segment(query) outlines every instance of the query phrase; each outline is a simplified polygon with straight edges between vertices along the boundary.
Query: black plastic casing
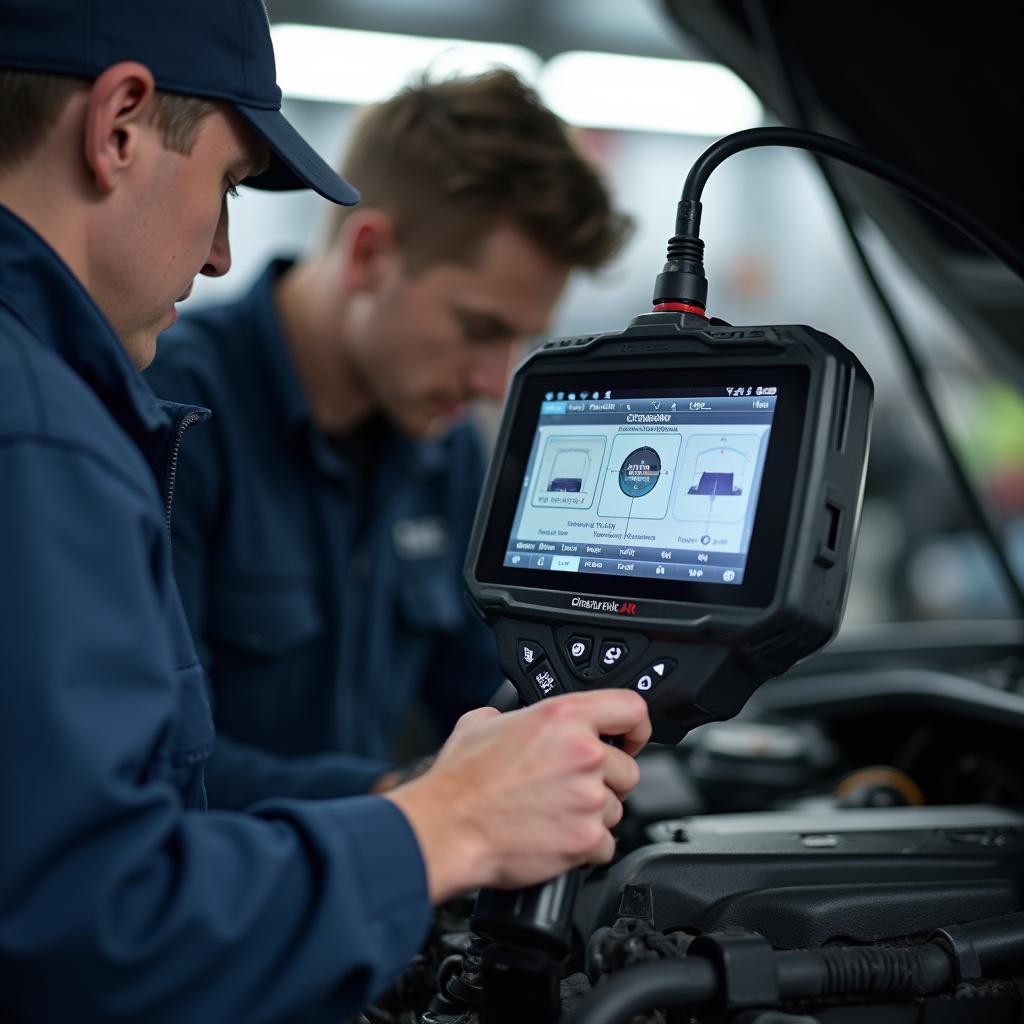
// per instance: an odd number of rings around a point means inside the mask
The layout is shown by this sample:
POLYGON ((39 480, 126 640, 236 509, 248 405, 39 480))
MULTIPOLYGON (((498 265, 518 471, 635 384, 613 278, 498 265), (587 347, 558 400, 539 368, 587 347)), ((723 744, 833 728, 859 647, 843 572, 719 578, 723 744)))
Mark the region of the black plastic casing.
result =
MULTIPOLYGON (((756 687, 820 648, 836 633, 844 609, 863 492, 873 396, 872 380, 855 356, 834 338, 806 326, 717 326, 694 314, 665 312, 640 315, 623 332, 547 341, 521 364, 513 377, 494 454, 478 509, 463 574, 472 605, 496 633, 500 665, 527 704, 540 698, 517 660, 517 645, 525 636, 542 645, 565 691, 632 685, 639 666, 667 657, 679 663, 670 677, 647 693, 656 742, 677 742, 694 726, 736 714, 756 687), (751 564, 775 562, 774 579, 750 581, 760 598, 745 604, 730 585, 700 584, 695 599, 674 600, 666 583, 664 598, 652 596, 651 580, 614 577, 617 594, 595 592, 591 574, 573 574, 575 591, 545 588, 544 581, 557 575, 536 570, 494 570, 495 522, 507 520, 509 503, 518 500, 504 464, 524 391, 534 378, 555 375, 569 387, 578 373, 582 384, 601 374, 625 375, 641 370, 657 382, 679 371, 722 371, 723 382, 744 371, 786 370, 804 368, 791 374, 807 381, 797 441, 780 453, 774 426, 767 457, 792 462, 791 486, 784 495, 762 487, 756 517, 775 521, 772 552, 758 551, 758 525, 751 544, 751 564), (564 652, 566 637, 577 630, 601 638, 621 638, 635 656, 618 669, 601 676, 574 671, 564 652), (602 611, 572 606, 574 598, 619 610, 602 611)), ((557 585, 564 587, 568 573, 559 572, 557 585)))

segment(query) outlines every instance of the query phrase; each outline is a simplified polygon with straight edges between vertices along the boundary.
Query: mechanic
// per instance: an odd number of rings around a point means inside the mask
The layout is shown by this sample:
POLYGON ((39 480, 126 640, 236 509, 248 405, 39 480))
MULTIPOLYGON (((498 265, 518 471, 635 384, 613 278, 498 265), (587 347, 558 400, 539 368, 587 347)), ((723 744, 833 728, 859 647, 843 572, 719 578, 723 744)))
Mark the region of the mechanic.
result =
POLYGON ((462 593, 461 568, 485 467, 476 430, 461 414, 472 398, 499 399, 525 339, 543 330, 573 267, 599 268, 616 252, 627 228, 600 178, 559 121, 511 71, 496 71, 478 77, 419 83, 362 113, 341 171, 363 194, 358 208, 336 207, 321 247, 301 261, 275 260, 241 300, 184 317, 162 340, 147 378, 158 396, 211 408, 215 413, 182 451, 173 525, 175 573, 199 652, 211 680, 218 743, 206 769, 210 806, 238 809, 270 796, 330 797, 386 787, 397 737, 414 703, 427 712, 426 731, 444 737, 460 713, 486 703, 501 682, 492 634, 472 615, 462 593))
POLYGON ((428 773, 388 794, 343 800, 266 802, 250 814, 205 811, 203 762, 214 740, 203 676, 173 580, 167 530, 177 445, 195 410, 160 402, 138 374, 196 274, 222 275, 229 267, 226 192, 270 163, 262 184, 314 188, 338 203, 357 198, 282 119, 266 13, 260 0, 142 5, 130 0, 0 0, 0 672, 0 741, 6 774, 0 792, 0 981, 5 1019, 220 1021, 346 1017, 386 984, 419 947, 432 903, 475 885, 520 887, 579 863, 610 858, 621 798, 637 781, 634 753, 650 733, 641 698, 621 691, 571 695, 503 716, 488 708, 465 715, 428 773), (625 752, 600 741, 601 734, 625 735, 625 752))

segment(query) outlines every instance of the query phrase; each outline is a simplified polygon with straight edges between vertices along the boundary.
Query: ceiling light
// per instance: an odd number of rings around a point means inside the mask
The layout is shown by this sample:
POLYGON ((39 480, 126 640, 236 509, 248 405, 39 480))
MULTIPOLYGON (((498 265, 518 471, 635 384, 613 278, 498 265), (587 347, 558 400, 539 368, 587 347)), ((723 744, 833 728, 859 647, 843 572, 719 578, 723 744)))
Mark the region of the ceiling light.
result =
POLYGON ((567 122, 583 127, 662 132, 707 136, 718 136, 761 125, 764 111, 753 92, 729 69, 716 63, 631 56, 619 54, 575 51, 559 54, 545 65, 537 85, 544 101, 567 122))
POLYGON ((510 67, 528 82, 535 83, 541 59, 529 49, 514 45, 364 31, 280 22, 272 27, 278 83, 287 97, 358 105, 384 100, 406 85, 417 74, 427 71, 434 77, 479 73, 500 66, 510 67))

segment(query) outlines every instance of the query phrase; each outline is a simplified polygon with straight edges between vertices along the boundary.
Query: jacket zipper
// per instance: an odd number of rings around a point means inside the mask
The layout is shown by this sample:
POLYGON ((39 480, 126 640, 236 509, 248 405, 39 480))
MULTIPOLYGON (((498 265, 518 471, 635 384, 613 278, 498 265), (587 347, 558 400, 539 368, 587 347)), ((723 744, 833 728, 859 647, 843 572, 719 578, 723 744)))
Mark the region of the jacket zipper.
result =
POLYGON ((166 527, 169 537, 171 533, 171 517, 177 467, 183 435, 194 424, 203 419, 203 415, 193 412, 185 416, 178 424, 169 454, 167 467, 165 505, 166 527))

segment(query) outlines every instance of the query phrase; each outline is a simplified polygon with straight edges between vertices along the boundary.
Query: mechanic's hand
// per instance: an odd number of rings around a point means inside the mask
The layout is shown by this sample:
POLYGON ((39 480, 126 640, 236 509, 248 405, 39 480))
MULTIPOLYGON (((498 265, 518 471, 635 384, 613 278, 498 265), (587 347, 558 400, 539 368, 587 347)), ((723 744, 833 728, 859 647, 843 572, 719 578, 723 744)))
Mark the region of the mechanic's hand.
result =
POLYGON ((580 864, 607 862, 614 853, 614 840, 609 830, 622 818, 622 800, 638 783, 639 770, 633 757, 649 739, 651 728, 645 703, 639 695, 623 690, 602 690, 548 698, 531 707, 503 714, 489 707, 463 715, 432 767, 423 776, 386 794, 404 813, 417 837, 426 863, 431 900, 438 903, 460 892, 480 887, 517 888, 544 881, 580 864), (622 750, 601 741, 601 736, 623 736, 622 750))
POLYGON ((429 769, 434 762, 436 755, 431 754, 420 758, 415 761, 393 770, 384 773, 376 778, 367 792, 372 795, 381 795, 420 776, 429 769))

